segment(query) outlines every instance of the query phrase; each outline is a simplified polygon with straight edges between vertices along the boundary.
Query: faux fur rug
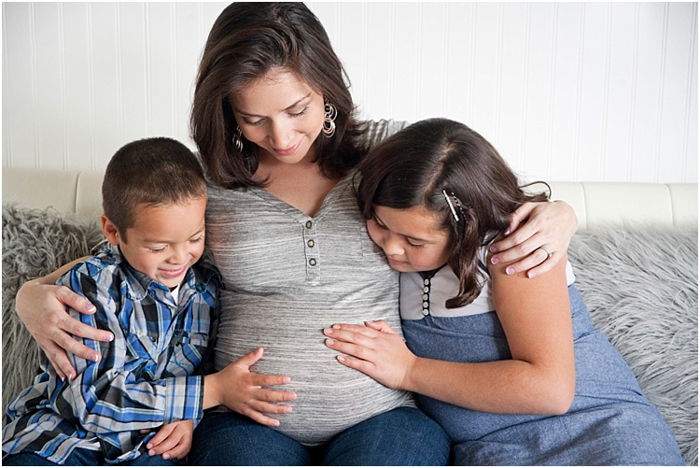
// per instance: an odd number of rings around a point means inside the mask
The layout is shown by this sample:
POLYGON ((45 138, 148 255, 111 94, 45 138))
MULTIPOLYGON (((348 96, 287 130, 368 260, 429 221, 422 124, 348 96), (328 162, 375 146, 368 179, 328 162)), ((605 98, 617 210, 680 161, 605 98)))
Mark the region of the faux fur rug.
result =
MULTIPOLYGON (((698 453, 697 396, 698 392, 697 367, 698 338, 697 230, 688 231, 648 229, 622 230, 604 228, 578 233, 572 241, 570 255, 577 278, 577 285, 586 300, 594 321, 620 351, 636 375, 645 394, 660 410, 675 433, 685 459, 691 465, 697 465, 698 453)), ((24 281, 42 275, 75 258, 88 254, 91 248, 102 239, 96 223, 88 224, 64 218, 53 210, 32 210, 3 206, 3 414, 9 400, 29 384, 38 367, 38 351, 14 312, 14 299, 17 289, 24 281)))
POLYGON ((23 326, 14 311, 16 291, 26 281, 49 273, 67 262, 89 254, 91 248, 103 238, 97 222, 89 223, 67 219, 53 209, 43 210, 33 210, 11 206, 3 206, 2 219, 3 260, 2 265, 2 338, 3 362, 2 371, 3 385, 2 400, 4 417, 7 404, 22 389, 27 386, 38 371, 39 361, 39 351, 30 335, 23 326))

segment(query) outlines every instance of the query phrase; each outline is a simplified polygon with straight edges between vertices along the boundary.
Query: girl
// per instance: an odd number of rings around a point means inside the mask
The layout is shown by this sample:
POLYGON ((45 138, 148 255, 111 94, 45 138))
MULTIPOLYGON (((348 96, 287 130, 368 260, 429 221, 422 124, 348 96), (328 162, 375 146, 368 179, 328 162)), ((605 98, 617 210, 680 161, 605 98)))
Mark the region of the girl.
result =
POLYGON ((455 443, 453 455, 456 465, 554 465, 684 464, 673 435, 656 409, 646 400, 629 368, 607 339, 594 328, 574 282, 571 266, 564 261, 536 279, 525 279, 522 274, 509 275, 506 264, 496 261, 490 249, 509 223, 508 214, 526 202, 546 199, 544 195, 528 195, 517 185, 517 179, 492 146, 478 134, 460 123, 441 118, 418 122, 386 140, 362 162, 358 197, 371 239, 383 250, 392 269, 402 272, 400 307, 405 340, 385 321, 366 322, 366 326, 338 324, 324 330, 328 347, 345 354, 336 358, 345 365, 361 371, 390 387, 418 392, 421 407, 443 426, 455 443))
MULTIPOLYGON (((447 461, 448 441, 440 426, 416 409, 409 393, 387 388, 361 373, 336 365, 334 354, 322 345, 320 332, 327 323, 355 322, 383 318, 398 328, 398 275, 392 272, 368 236, 350 184, 357 164, 366 152, 367 130, 354 116, 354 106, 341 65, 321 24, 309 9, 299 3, 235 3, 226 8, 213 25, 202 56, 193 102, 192 131, 211 182, 207 212, 207 242, 223 278, 222 307, 214 358, 217 370, 236 362, 237 373, 230 378, 228 397, 220 403, 234 411, 207 414, 195 432, 190 464, 283 465, 319 463, 325 465, 443 464, 447 461)), ((88 305, 65 290, 46 285, 54 280, 51 275, 22 287, 17 297, 17 310, 52 361, 70 377, 72 373, 64 352, 86 353, 67 333, 104 340, 104 333, 64 318, 63 303, 88 313, 88 305)), ((531 254, 519 267, 528 269, 544 261, 539 272, 554 267, 558 255, 565 250, 577 222, 566 204, 531 204, 515 214, 513 224, 529 216, 529 222, 499 245, 505 250, 516 244, 531 254), (556 252, 550 260, 538 246, 556 252)), ((513 257, 513 250, 498 254, 503 258, 513 257)))

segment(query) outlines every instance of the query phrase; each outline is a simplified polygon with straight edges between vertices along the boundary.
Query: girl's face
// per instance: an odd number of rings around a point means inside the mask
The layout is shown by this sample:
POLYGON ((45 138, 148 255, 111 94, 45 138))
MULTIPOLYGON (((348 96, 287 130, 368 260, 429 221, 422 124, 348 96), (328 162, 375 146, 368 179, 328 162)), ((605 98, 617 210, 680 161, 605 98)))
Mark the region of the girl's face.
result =
POLYGON ((430 271, 442 266, 447 262, 449 255, 449 233, 439 227, 439 217, 433 212, 422 206, 418 206, 407 209, 397 209, 374 205, 375 217, 367 221, 367 229, 371 238, 384 252, 391 267, 401 272, 430 271))
POLYGON ((232 96, 235 118, 245 138, 254 143, 264 150, 262 159, 271 158, 283 163, 290 164, 298 163, 307 157, 311 158, 310 149, 322 129, 324 114, 324 97, 314 90, 303 80, 290 70, 278 67, 272 69, 239 92, 232 96))

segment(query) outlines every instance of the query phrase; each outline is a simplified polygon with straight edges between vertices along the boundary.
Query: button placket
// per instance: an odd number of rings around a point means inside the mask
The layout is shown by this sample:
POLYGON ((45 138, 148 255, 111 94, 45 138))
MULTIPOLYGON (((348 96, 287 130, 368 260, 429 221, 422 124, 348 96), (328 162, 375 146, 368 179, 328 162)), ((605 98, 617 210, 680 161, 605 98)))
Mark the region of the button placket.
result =
POLYGON ((423 293, 421 298, 422 300, 422 315, 426 316, 430 315, 430 301, 431 279, 429 278, 424 278, 423 283, 423 293))
POLYGON ((307 281, 314 283, 320 282, 320 258, 317 240, 316 223, 310 219, 308 219, 302 223, 303 227, 303 238, 305 257, 306 259, 307 281))

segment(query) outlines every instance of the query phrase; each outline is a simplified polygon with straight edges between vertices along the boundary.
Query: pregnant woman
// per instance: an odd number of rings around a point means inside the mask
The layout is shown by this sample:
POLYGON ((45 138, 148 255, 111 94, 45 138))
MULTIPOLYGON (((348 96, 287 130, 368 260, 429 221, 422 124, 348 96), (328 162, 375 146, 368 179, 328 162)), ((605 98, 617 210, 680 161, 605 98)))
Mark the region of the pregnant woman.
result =
MULTIPOLYGON (((208 413, 196 428, 190 464, 289 465, 299 464, 384 465, 446 464, 449 451, 449 441, 440 426, 417 409, 410 393, 385 387, 358 371, 337 365, 334 352, 324 346, 322 330, 330 323, 355 323, 382 318, 399 330, 398 277, 368 236, 351 184, 356 165, 366 153, 367 129, 354 118, 354 107, 341 65, 320 22, 303 3, 233 3, 222 12, 210 32, 199 69, 192 113, 192 130, 210 180, 207 217, 208 245, 223 278, 222 307, 214 358, 217 370, 237 361, 239 372, 227 385, 229 397, 220 403, 231 409, 208 413)), ((502 263, 533 252, 515 266, 518 271, 536 266, 541 273, 554 266, 565 250, 577 224, 571 208, 562 203, 527 204, 513 216, 513 228, 525 217, 529 221, 497 246, 502 263), (554 254, 549 259, 542 246, 554 254)), ((17 296, 18 312, 56 367, 71 372, 62 349, 77 353, 85 352, 66 333, 103 339, 103 334, 55 317, 65 316, 61 302, 87 312, 82 300, 54 287, 50 276, 26 284, 17 296), (46 324, 62 321, 63 327, 46 324)))

